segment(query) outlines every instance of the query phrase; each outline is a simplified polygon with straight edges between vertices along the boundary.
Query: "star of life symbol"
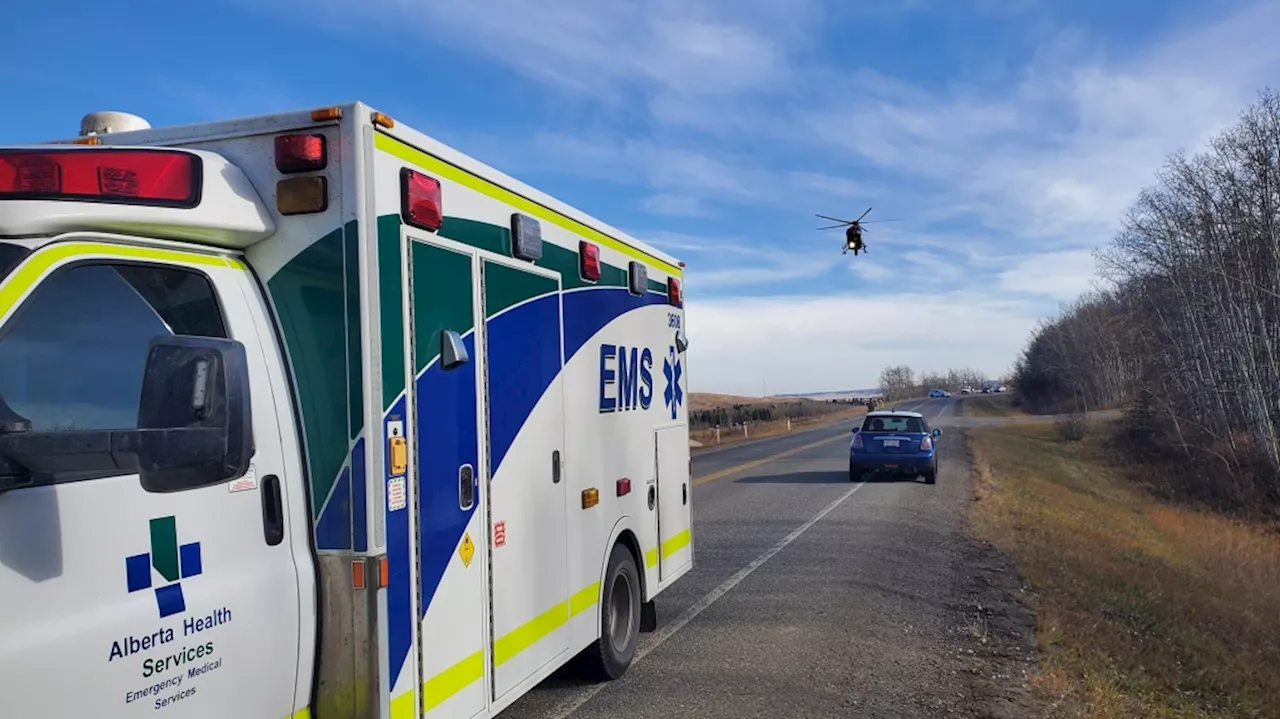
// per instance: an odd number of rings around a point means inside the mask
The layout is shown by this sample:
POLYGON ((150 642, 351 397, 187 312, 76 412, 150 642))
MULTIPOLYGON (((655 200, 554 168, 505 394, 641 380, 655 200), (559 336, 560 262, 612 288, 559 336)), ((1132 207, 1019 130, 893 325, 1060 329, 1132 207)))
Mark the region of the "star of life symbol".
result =
POLYGON ((664 394, 664 401, 671 411, 671 418, 676 420, 679 406, 683 403, 683 392, 680 385, 680 381, 682 374, 682 363, 677 354, 674 346, 670 346, 668 357, 664 360, 663 371, 667 384, 664 394))

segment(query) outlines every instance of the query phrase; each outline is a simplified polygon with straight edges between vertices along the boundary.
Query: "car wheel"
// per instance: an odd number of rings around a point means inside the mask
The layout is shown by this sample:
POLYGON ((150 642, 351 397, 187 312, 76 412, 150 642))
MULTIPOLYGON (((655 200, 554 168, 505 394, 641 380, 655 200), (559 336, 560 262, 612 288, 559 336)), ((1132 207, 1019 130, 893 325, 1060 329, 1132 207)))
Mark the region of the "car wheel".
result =
POLYGON ((937 472, 935 467, 935 469, 930 470, 924 474, 925 483, 931 485, 936 483, 936 476, 937 472))
POLYGON ((623 544, 616 544, 611 555, 601 601, 601 637, 582 654, 582 670, 592 678, 603 681, 617 679, 625 674, 636 653, 641 611, 641 595, 640 574, 631 552, 623 544))
POLYGON ((861 475, 856 469, 852 462, 851 462, 849 466, 849 480, 852 482, 857 482, 861 479, 861 475))

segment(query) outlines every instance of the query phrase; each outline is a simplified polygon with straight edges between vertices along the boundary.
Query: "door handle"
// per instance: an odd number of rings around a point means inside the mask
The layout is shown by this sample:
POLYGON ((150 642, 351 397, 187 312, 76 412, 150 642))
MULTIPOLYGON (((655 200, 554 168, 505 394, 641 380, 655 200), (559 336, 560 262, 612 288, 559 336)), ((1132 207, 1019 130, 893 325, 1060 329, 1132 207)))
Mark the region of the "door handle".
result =
POLYGON ((554 450, 552 454, 552 459, 553 483, 559 483, 561 478, 561 466, 560 453, 558 450, 554 450))
POLYGON ((470 509, 474 506, 476 482, 474 476, 474 470, 471 464, 464 464, 459 469, 459 508, 465 511, 470 509))
POLYGON ((284 539, 284 523, 281 488, 279 478, 275 475, 267 475, 264 479, 260 490, 263 508, 263 523, 264 539, 269 546, 279 545, 284 539))

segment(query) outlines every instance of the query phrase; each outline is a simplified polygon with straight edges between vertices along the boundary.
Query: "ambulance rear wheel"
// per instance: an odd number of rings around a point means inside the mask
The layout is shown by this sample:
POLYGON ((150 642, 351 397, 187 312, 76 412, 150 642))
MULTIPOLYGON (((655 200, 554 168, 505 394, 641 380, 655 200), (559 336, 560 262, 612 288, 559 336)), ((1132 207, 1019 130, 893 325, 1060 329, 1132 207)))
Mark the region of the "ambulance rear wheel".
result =
POLYGON ((584 668, 589 675, 599 680, 619 679, 628 669, 636 653, 641 613, 641 588, 639 571, 632 553, 623 544, 616 544, 612 551, 601 597, 601 636, 586 652, 584 668))

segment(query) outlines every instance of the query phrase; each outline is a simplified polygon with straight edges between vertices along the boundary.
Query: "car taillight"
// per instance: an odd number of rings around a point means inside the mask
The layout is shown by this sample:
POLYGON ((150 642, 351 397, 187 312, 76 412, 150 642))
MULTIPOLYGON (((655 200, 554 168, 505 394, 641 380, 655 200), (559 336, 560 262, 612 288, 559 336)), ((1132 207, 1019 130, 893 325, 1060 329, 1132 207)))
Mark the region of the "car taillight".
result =
POLYGON ((180 151, 150 149, 87 148, 72 150, 0 150, 0 198, 93 201, 189 208, 199 205, 202 174, 200 157, 180 151))
POLYGON ((932 437, 927 436, 922 439, 921 444, 921 451, 931 450, 933 448, 932 437))
POLYGON ((862 437, 860 433, 855 433, 853 440, 853 447, 860 450, 864 446, 862 437))

